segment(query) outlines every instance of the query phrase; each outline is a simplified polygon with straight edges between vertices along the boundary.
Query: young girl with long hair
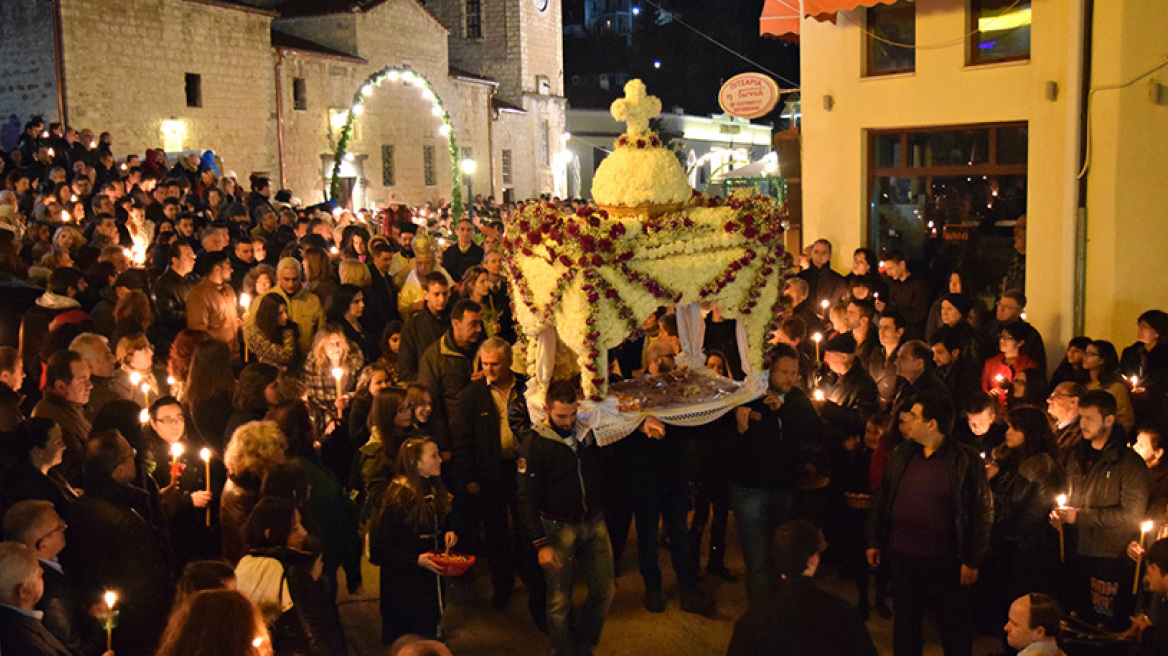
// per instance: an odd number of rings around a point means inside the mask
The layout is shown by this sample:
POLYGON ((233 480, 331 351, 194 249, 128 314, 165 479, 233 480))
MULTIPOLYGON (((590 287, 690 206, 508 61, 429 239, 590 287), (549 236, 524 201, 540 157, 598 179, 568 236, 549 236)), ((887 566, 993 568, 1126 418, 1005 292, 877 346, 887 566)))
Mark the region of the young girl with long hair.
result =
POLYGON ((396 466, 397 474, 388 487, 370 526, 369 537, 371 562, 380 566, 382 633, 382 644, 390 644, 402 635, 412 634, 435 638, 441 618, 441 581, 438 577, 444 571, 429 552, 436 549, 451 549, 458 541, 457 535, 448 528, 451 498, 440 478, 442 461, 436 444, 425 438, 414 438, 403 443, 398 453, 396 466))

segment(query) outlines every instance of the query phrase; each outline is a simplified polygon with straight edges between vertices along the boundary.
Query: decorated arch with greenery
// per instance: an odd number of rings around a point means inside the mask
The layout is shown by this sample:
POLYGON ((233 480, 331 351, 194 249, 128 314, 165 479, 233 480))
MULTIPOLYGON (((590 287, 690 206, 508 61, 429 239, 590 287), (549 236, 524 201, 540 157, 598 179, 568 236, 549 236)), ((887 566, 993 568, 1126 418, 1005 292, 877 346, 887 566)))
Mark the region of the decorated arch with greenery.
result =
POLYGON ((460 156, 451 118, 435 88, 425 76, 407 66, 388 66, 370 75, 357 90, 336 144, 332 173, 329 189, 329 198, 336 199, 339 193, 340 179, 339 175, 343 161, 352 157, 348 150, 354 126, 357 120, 364 112, 365 105, 376 88, 387 82, 398 82, 418 89, 422 98, 431 104, 431 114, 441 120, 438 133, 446 139, 451 166, 452 186, 451 205, 452 217, 461 216, 463 207, 460 156))

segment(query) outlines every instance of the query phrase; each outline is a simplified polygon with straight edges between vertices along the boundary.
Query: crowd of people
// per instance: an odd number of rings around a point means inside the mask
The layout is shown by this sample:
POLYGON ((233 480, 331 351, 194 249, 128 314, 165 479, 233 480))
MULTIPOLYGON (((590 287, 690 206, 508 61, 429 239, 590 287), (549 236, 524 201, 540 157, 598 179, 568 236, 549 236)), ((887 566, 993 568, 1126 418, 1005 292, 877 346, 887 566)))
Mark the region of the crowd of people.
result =
MULTIPOLYGON (((958 268, 939 297, 901 253, 857 250, 847 277, 831 269, 831 243, 816 240, 782 289, 788 308, 769 345, 767 394, 702 428, 675 427, 650 416, 635 433, 604 449, 578 420, 579 381, 557 380, 545 391, 545 422, 531 420, 500 241, 514 207, 478 198, 473 220, 431 205, 354 212, 329 205, 306 207, 259 174, 242 185, 211 151, 170 159, 160 150, 115 158, 112 138, 33 119, 0 156, 0 281, 7 345, 0 346, 0 651, 61 656, 186 656, 200 643, 218 654, 336 656, 348 653, 336 597, 362 591, 362 558, 378 566, 382 642, 395 654, 449 653, 439 641, 447 588, 468 553, 486 562, 494 607, 507 608, 520 579, 531 619, 559 656, 587 654, 600 642, 618 567, 633 525, 645 611, 660 614, 668 605, 658 550, 668 549, 682 611, 712 616, 717 603, 707 577, 738 581, 725 560, 730 511, 734 512, 750 608, 736 626, 730 654, 764 654, 776 639, 802 645, 796 653, 876 653, 864 624, 871 612, 893 618, 895 655, 921 654, 923 617, 935 613, 946 656, 971 654, 975 631, 1005 635, 1003 648, 1053 654, 1061 607, 1152 654, 1168 653, 1163 598, 1168 582, 1168 460, 1164 459, 1168 381, 1168 314, 1152 309, 1139 317, 1135 343, 1120 352, 1110 341, 1076 337, 1052 371, 1012 266, 991 310, 969 291, 958 268), (860 604, 852 608, 809 582, 829 562, 856 583, 860 604), (588 598, 573 609, 573 581, 587 581, 588 598)), ((680 345, 674 308, 662 307, 611 358, 611 379, 661 375, 673 369, 680 345)), ((741 380, 735 324, 711 306, 706 318, 707 367, 741 380)))

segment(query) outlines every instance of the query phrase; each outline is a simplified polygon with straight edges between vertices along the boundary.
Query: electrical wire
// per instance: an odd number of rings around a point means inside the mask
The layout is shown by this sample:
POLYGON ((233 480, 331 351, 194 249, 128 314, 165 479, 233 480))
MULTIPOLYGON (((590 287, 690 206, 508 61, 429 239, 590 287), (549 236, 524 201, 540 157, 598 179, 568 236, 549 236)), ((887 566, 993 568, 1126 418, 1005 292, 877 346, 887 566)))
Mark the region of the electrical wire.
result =
MULTIPOLYGON (((687 23, 674 15, 672 20, 681 25, 710 42, 735 56, 747 62, 765 72, 784 83, 790 85, 795 88, 787 89, 780 89, 779 93, 790 93, 800 91, 799 84, 783 76, 751 59, 745 55, 724 44, 687 23)), ((652 0, 642 0, 646 3, 662 11, 668 11, 652 0)))
POLYGON ((1096 93, 1102 91, 1120 90, 1131 86, 1139 81, 1168 66, 1168 58, 1165 59, 1147 71, 1125 82, 1111 85, 1106 85, 1092 88, 1088 95, 1086 116, 1085 118, 1087 131, 1083 165, 1075 179, 1082 179, 1086 174, 1089 168, 1092 156, 1093 134, 1092 124, 1093 102, 1096 93))

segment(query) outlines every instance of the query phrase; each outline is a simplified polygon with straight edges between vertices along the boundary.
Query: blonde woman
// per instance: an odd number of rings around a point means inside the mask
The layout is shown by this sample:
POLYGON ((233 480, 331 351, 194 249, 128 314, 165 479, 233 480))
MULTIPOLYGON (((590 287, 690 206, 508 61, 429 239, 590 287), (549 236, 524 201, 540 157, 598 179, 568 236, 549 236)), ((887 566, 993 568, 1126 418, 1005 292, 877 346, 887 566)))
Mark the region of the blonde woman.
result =
POLYGON ((227 481, 223 488, 220 503, 223 556, 235 564, 246 552, 244 529, 247 519, 260 497, 260 491, 264 477, 273 466, 283 463, 286 459, 287 441, 275 422, 255 421, 244 424, 235 430, 226 448, 223 459, 227 472, 227 481))
POLYGON ((310 403, 313 409, 314 421, 321 435, 331 435, 346 407, 364 363, 364 358, 360 350, 346 338, 343 328, 337 324, 329 323, 319 330, 314 337, 313 345, 305 363, 305 378, 308 386, 310 403), (339 382, 336 373, 340 373, 339 382))
POLYGON ((339 275, 341 284, 351 284, 363 289, 368 289, 372 284, 372 278, 368 268, 365 264, 358 260, 354 259, 344 259, 339 264, 339 275))

